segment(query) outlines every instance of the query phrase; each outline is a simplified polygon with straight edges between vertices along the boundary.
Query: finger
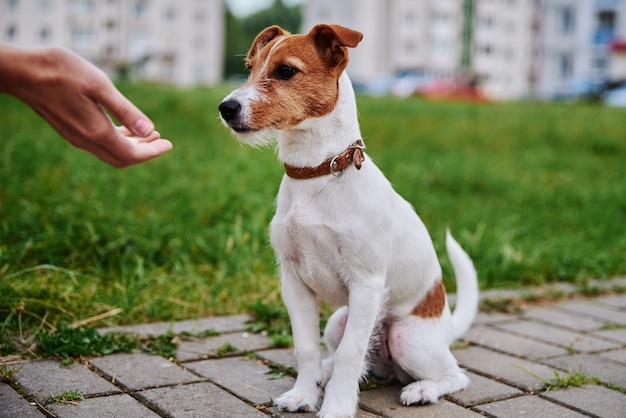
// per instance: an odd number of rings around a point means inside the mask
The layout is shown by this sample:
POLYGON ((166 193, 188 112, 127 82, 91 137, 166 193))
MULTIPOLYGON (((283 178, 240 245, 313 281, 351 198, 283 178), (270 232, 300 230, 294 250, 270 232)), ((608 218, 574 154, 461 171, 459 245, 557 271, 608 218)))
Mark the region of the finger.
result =
POLYGON ((124 138, 125 144, 124 148, 126 152, 120 153, 118 148, 118 153, 112 153, 110 149, 90 144, 88 151, 92 153, 105 162, 117 168, 123 168, 132 165, 144 162, 159 156, 171 150, 173 146, 169 140, 161 139, 156 140, 149 143, 134 143, 124 138))
POLYGON ((160 133, 157 131, 153 131, 149 136, 145 137, 135 137, 138 143, 139 142, 144 143, 148 143, 154 141, 158 139, 160 139, 160 133))
POLYGON ((144 114, 118 90, 109 79, 105 77, 102 82, 94 91, 90 92, 92 98, 100 104, 125 127, 136 136, 145 137, 149 136, 154 131, 154 125, 150 119, 144 114))
POLYGON ((108 148, 109 152, 119 159, 125 165, 136 164, 153 158, 171 150, 173 147, 172 143, 168 140, 160 138, 160 134, 154 130, 148 137, 126 136, 119 134, 116 141, 111 141, 108 148))

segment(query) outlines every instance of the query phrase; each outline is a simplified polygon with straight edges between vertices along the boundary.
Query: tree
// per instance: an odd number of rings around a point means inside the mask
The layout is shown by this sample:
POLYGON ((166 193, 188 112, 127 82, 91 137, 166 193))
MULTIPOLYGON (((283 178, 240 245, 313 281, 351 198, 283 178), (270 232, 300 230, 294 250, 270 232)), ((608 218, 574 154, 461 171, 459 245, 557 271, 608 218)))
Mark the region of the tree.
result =
POLYGON ((297 33, 300 29, 302 22, 302 13, 300 5, 290 6, 285 5, 282 0, 275 0, 272 6, 240 19, 233 15, 226 6, 226 46, 225 69, 224 73, 227 77, 239 74, 246 74, 244 60, 248 49, 258 33, 259 33, 268 26, 277 25, 293 33, 297 33))

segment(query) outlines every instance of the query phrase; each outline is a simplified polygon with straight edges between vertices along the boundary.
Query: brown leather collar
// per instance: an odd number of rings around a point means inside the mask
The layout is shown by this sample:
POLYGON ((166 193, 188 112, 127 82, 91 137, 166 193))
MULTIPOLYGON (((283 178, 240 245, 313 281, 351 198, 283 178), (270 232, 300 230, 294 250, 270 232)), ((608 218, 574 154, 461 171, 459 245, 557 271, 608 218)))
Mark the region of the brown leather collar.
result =
POLYGON ((354 142, 344 151, 340 154, 328 159, 316 167, 296 167, 284 164, 286 174, 290 177, 297 179, 307 179, 325 175, 332 174, 337 177, 341 175, 346 168, 353 163, 357 169, 361 169, 364 158, 363 150, 365 146, 362 140, 359 139, 354 142))

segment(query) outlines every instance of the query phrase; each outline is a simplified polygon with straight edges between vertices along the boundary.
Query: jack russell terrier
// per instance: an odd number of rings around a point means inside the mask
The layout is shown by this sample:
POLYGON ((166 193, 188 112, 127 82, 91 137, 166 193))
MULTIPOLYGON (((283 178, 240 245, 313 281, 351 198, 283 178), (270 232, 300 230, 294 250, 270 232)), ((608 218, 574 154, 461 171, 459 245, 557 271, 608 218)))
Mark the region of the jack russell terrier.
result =
POLYGON ((475 316, 478 303, 477 276, 471 260, 448 232, 446 244, 457 280, 458 297, 454 314, 450 313, 442 280, 442 271, 431 239, 424 225, 409 203, 396 193, 379 168, 365 155, 359 127, 354 91, 345 69, 348 62, 347 47, 356 47, 362 38, 362 33, 337 25, 317 25, 307 34, 293 35, 277 26, 268 27, 256 37, 246 57, 246 66, 250 72, 248 80, 224 99, 219 108, 223 123, 234 131, 239 140, 253 146, 267 145, 276 138, 278 155, 286 170, 278 193, 276 212, 270 226, 270 239, 280 265, 282 296, 290 315, 298 373, 294 388, 274 400, 281 411, 317 411, 323 387, 325 392, 318 417, 354 417, 358 404, 359 383, 368 373, 382 379, 395 378, 406 384, 399 398, 404 405, 434 403, 443 395, 465 388, 470 382, 450 352, 449 345, 467 331, 475 316), (329 318, 323 339, 331 356, 321 361, 318 298, 341 307, 329 318))

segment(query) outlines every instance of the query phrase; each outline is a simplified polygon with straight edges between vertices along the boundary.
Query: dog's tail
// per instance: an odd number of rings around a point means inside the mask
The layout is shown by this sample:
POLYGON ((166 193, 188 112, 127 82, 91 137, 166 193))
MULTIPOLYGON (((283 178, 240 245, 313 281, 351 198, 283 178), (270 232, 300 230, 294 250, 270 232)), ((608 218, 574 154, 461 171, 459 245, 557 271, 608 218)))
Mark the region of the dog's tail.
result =
POLYGON ((452 264, 455 273, 457 286, 456 299, 456 305, 452 315, 453 331, 453 340, 460 338, 470 327, 476 315, 479 301, 479 296, 477 274, 471 259, 453 237, 448 230, 446 233, 446 242, 447 252, 452 264))

